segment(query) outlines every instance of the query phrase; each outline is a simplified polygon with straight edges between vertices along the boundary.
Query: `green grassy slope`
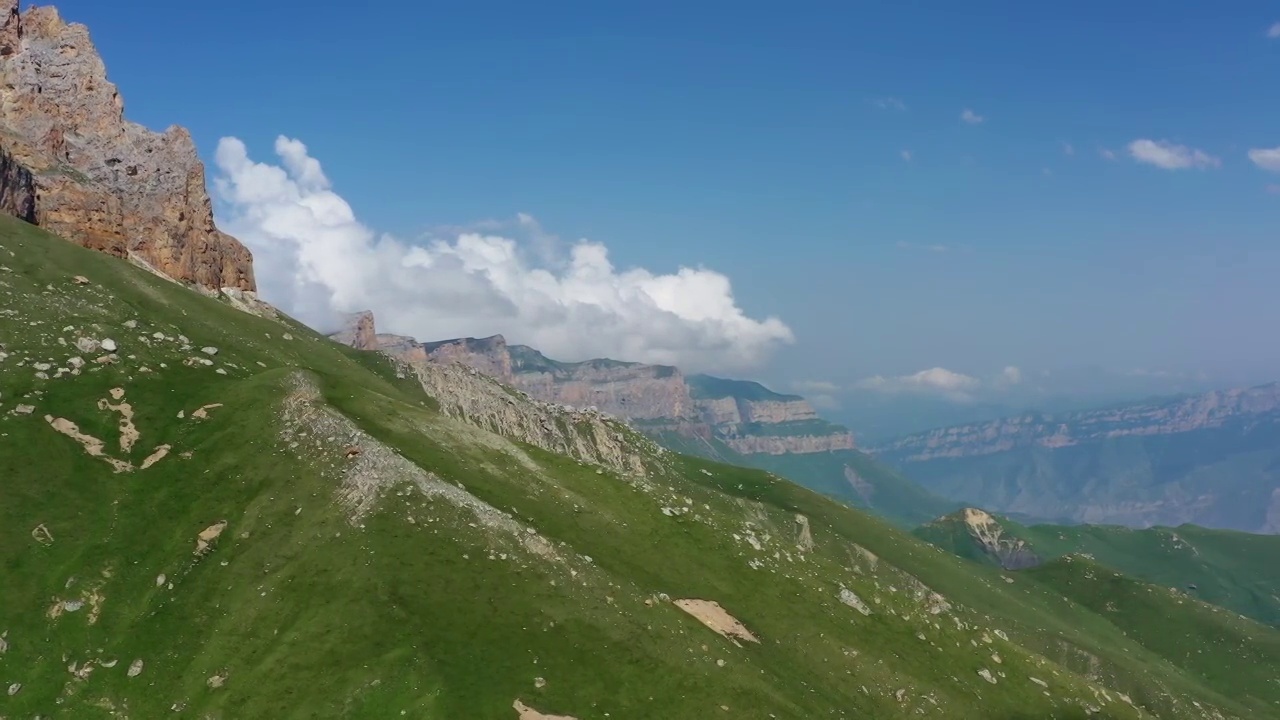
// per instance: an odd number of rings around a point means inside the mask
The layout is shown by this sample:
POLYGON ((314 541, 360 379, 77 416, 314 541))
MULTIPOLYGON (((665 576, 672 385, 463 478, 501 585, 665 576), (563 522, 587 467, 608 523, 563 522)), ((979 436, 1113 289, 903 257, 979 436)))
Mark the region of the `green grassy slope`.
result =
POLYGON ((499 437, 442 415, 433 401, 384 357, 343 349, 299 325, 254 317, 115 260, 63 242, 16 221, 0 218, 0 682, 0 717, 386 718, 517 718, 514 702, 573 717, 949 717, 1000 718, 1267 717, 1268 688, 1200 672, 1136 641, 1099 611, 1034 582, 1007 581, 999 571, 963 562, 867 515, 762 472, 659 451, 638 435, 619 429, 651 469, 647 476, 626 477, 499 437), (724 638, 675 606, 681 598, 715 600, 759 640, 724 638), (70 420, 128 472, 118 472, 45 420, 70 420), (79 337, 112 338, 119 346, 114 364, 73 348, 79 337), (125 402, 139 437, 128 451, 120 443, 125 402), (169 453, 144 469, 143 461, 164 445, 169 453))
POLYGON ((1144 646, 1178 666, 1201 677, 1228 694, 1255 702, 1259 713, 1280 707, 1280 681, 1275 660, 1280 653, 1280 632, 1171 589, 1155 586, 1135 580, 1082 556, 1066 556, 1027 571, 1026 575, 1100 614, 1144 646))
POLYGON ((646 430, 661 445, 676 451, 734 465, 763 469, 854 507, 870 511, 903 528, 912 528, 955 508, 959 505, 931 494, 898 472, 857 449, 816 453, 772 455, 764 454, 740 454, 718 439, 695 437, 666 429, 646 430))
MULTIPOLYGON (((1040 562, 1071 554, 1084 554, 1127 575, 1156 585, 1184 590, 1197 598, 1273 626, 1280 627, 1280 536, 1211 529, 1191 525, 1137 529, 1118 526, 1097 526, 1023 525, 1005 518, 998 519, 1006 557, 1009 545, 1020 541, 1040 562)), ((1000 565, 1002 561, 983 544, 956 514, 917 527, 914 534, 957 555, 989 564, 1000 565)))

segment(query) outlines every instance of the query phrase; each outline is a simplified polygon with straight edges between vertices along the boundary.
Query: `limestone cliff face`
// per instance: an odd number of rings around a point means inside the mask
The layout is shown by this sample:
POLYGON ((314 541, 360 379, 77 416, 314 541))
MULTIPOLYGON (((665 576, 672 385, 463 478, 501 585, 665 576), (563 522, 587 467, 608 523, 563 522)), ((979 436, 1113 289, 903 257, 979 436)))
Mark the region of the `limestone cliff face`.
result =
MULTIPOLYGON (((757 383, 686 375, 675 367, 599 359, 573 363, 557 362, 526 346, 508 344, 501 335, 484 338, 467 338, 425 343, 403 336, 383 334, 375 336, 377 348, 407 362, 466 366, 542 401, 573 409, 584 409, 627 420, 649 433, 674 431, 690 437, 719 440, 736 452, 746 454, 814 453, 855 448, 850 431, 823 421, 809 403, 798 396, 775 394, 757 383)), ((369 343, 355 328, 364 320, 355 317, 349 327, 333 337, 344 344, 369 343)))
POLYGON ((106 69, 83 24, 67 24, 53 7, 36 7, 19 14, 19 0, 0 0, 0 133, 0 146, 8 163, 24 168, 26 175, 0 167, 0 208, 92 249, 138 260, 174 279, 212 289, 255 290, 251 254, 240 242, 216 229, 203 169, 188 131, 176 125, 159 134, 124 119, 123 102, 115 86, 107 80, 106 69), (8 201, 33 195, 30 205, 8 201))
POLYGON ((436 399, 443 413, 503 436, 631 476, 645 476, 657 463, 662 452, 656 445, 630 431, 620 422, 597 411, 573 408, 542 400, 503 385, 501 379, 470 365, 484 357, 483 349, 506 345, 498 338, 453 344, 448 347, 425 345, 405 336, 377 333, 373 314, 367 311, 350 315, 344 329, 329 336, 334 340, 360 349, 379 350, 401 362, 400 375, 415 377, 430 396, 436 399))
POLYGON ((1026 415, 982 423, 949 427, 905 437, 872 450, 904 462, 919 462, 941 458, 955 458, 994 454, 1024 447, 1063 448, 1087 442, 1129 436, 1166 435, 1222 426, 1233 419, 1280 411, 1280 383, 1263 386, 1216 391, 1167 402, 1137 404, 1101 410, 1066 413, 1059 416, 1026 415))
POLYGON ((334 340, 342 344, 361 350, 377 350, 379 346, 377 338, 374 317, 371 311, 363 311, 350 316, 342 330, 332 336, 334 340))

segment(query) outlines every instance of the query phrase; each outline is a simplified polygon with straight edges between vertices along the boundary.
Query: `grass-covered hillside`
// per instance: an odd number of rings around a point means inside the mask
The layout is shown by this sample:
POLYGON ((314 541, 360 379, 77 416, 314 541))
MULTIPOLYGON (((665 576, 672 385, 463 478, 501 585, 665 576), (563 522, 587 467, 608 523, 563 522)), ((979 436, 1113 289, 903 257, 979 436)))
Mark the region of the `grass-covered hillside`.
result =
POLYGON ((958 555, 1008 569, 1026 569, 1066 555, 1085 555, 1128 575, 1228 609, 1280 628, 1280 536, 1209 529, 1191 525, 1137 529, 1118 526, 1024 525, 970 508, 938 519, 916 529, 914 534, 958 555))
MULTIPOLYGON (((288 320, 256 316, 120 261, 68 244, 15 220, 0 220, 0 717, 17 718, 661 718, 1261 718, 1279 715, 1275 682, 1235 663, 1276 666, 1274 630, 1257 626, 1229 637, 1243 652, 1215 652, 1218 670, 1191 659, 1206 639, 1198 624, 1176 633, 1139 632, 1096 598, 961 560, 883 522, 771 475, 667 452, 623 426, 561 417, 559 438, 595 437, 600 466, 515 441, 463 421, 466 396, 439 403, 416 377, 380 355, 345 349, 288 320)), ((512 391, 503 418, 547 412, 512 391)), ((1119 608, 1147 585, 1112 588, 1119 608)))

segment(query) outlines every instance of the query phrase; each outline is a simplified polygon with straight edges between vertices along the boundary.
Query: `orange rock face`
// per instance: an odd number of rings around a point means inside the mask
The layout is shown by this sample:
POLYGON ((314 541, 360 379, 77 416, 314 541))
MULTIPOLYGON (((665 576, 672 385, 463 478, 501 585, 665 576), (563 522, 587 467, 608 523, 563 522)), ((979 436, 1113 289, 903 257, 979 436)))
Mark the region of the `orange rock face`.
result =
POLYGON ((33 222, 79 244, 120 257, 137 259, 174 279, 207 287, 255 290, 251 254, 240 242, 216 229, 201 161, 188 131, 175 125, 159 134, 123 118, 123 103, 83 25, 65 23, 53 7, 37 7, 18 14, 19 0, 0 0, 0 155, 0 209, 33 222), (34 196, 30 215, 22 215, 21 197, 34 196), (26 176, 7 167, 10 163, 26 171, 26 176))

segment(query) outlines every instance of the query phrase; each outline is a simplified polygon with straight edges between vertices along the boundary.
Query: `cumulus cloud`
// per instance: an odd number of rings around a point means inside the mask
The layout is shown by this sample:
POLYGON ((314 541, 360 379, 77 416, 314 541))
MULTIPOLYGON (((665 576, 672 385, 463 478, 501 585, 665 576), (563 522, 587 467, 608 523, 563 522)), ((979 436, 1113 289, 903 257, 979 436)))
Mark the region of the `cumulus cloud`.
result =
POLYGON ((889 110, 902 111, 906 110, 906 106, 901 99, 894 97, 872 99, 872 105, 881 110, 889 110))
POLYGON ((1267 37, 1271 39, 1275 39, 1280 38, 1280 21, 1270 26, 1267 32, 1267 37))
POLYGON ((1064 142, 1062 145, 1062 150, 1064 155, 1071 156, 1075 154, 1075 149, 1072 144, 1068 142, 1064 142))
POLYGON ((855 385, 856 389, 889 394, 909 394, 941 396, 957 402, 971 402, 980 394, 1010 390, 1014 387, 1022 384, 1024 378, 1021 370, 1015 366, 1007 366, 993 376, 984 379, 940 367, 936 367, 907 375, 891 376, 878 375, 861 380, 855 385))
POLYGON ((913 156, 911 150, 903 149, 900 153, 901 158, 905 161, 910 162, 913 156))
POLYGON ((964 122, 970 124, 981 124, 985 119, 983 116, 979 115, 970 109, 964 109, 960 115, 960 119, 964 122))
POLYGON ((1200 169, 1220 166, 1221 162, 1218 158, 1210 155, 1201 150, 1165 141, 1155 141, 1148 139, 1138 139, 1128 145, 1129 154, 1138 162, 1169 170, 1196 168, 1200 169))
POLYGON ((1099 150, 1100 156, 1104 159, 1109 161, 1113 161, 1117 159, 1115 152, 1107 148, 1103 148, 1099 150))
POLYGON ((977 378, 940 367, 935 367, 909 375, 893 376, 877 375, 857 382, 857 388, 885 393, 907 393, 940 394, 958 400, 971 400, 971 392, 981 387, 981 381, 977 378))
POLYGON ((1247 154, 1249 158, 1254 164, 1263 169, 1274 172, 1280 172, 1280 147, 1266 149, 1250 149, 1247 154))
POLYGON ((1280 195, 1280 184, 1270 184, 1266 186, 1266 191, 1271 194, 1280 195))
POLYGON ((513 221, 484 221, 472 227, 441 230, 420 242, 409 242, 376 232, 359 221, 348 203, 334 191, 321 166, 302 142, 282 136, 275 141, 278 164, 255 162, 240 139, 226 137, 217 145, 215 187, 220 221, 255 253, 255 268, 263 298, 320 330, 334 330, 342 313, 373 309, 380 330, 429 340, 503 333, 512 342, 529 344, 558 359, 575 360, 604 356, 628 360, 673 364, 692 370, 741 370, 760 365, 779 345, 794 342, 791 330, 779 318, 753 319, 737 305, 729 278, 712 270, 683 267, 663 275, 642 268, 616 269, 604 244, 585 240, 567 244, 544 232, 532 216, 520 215, 513 221))

